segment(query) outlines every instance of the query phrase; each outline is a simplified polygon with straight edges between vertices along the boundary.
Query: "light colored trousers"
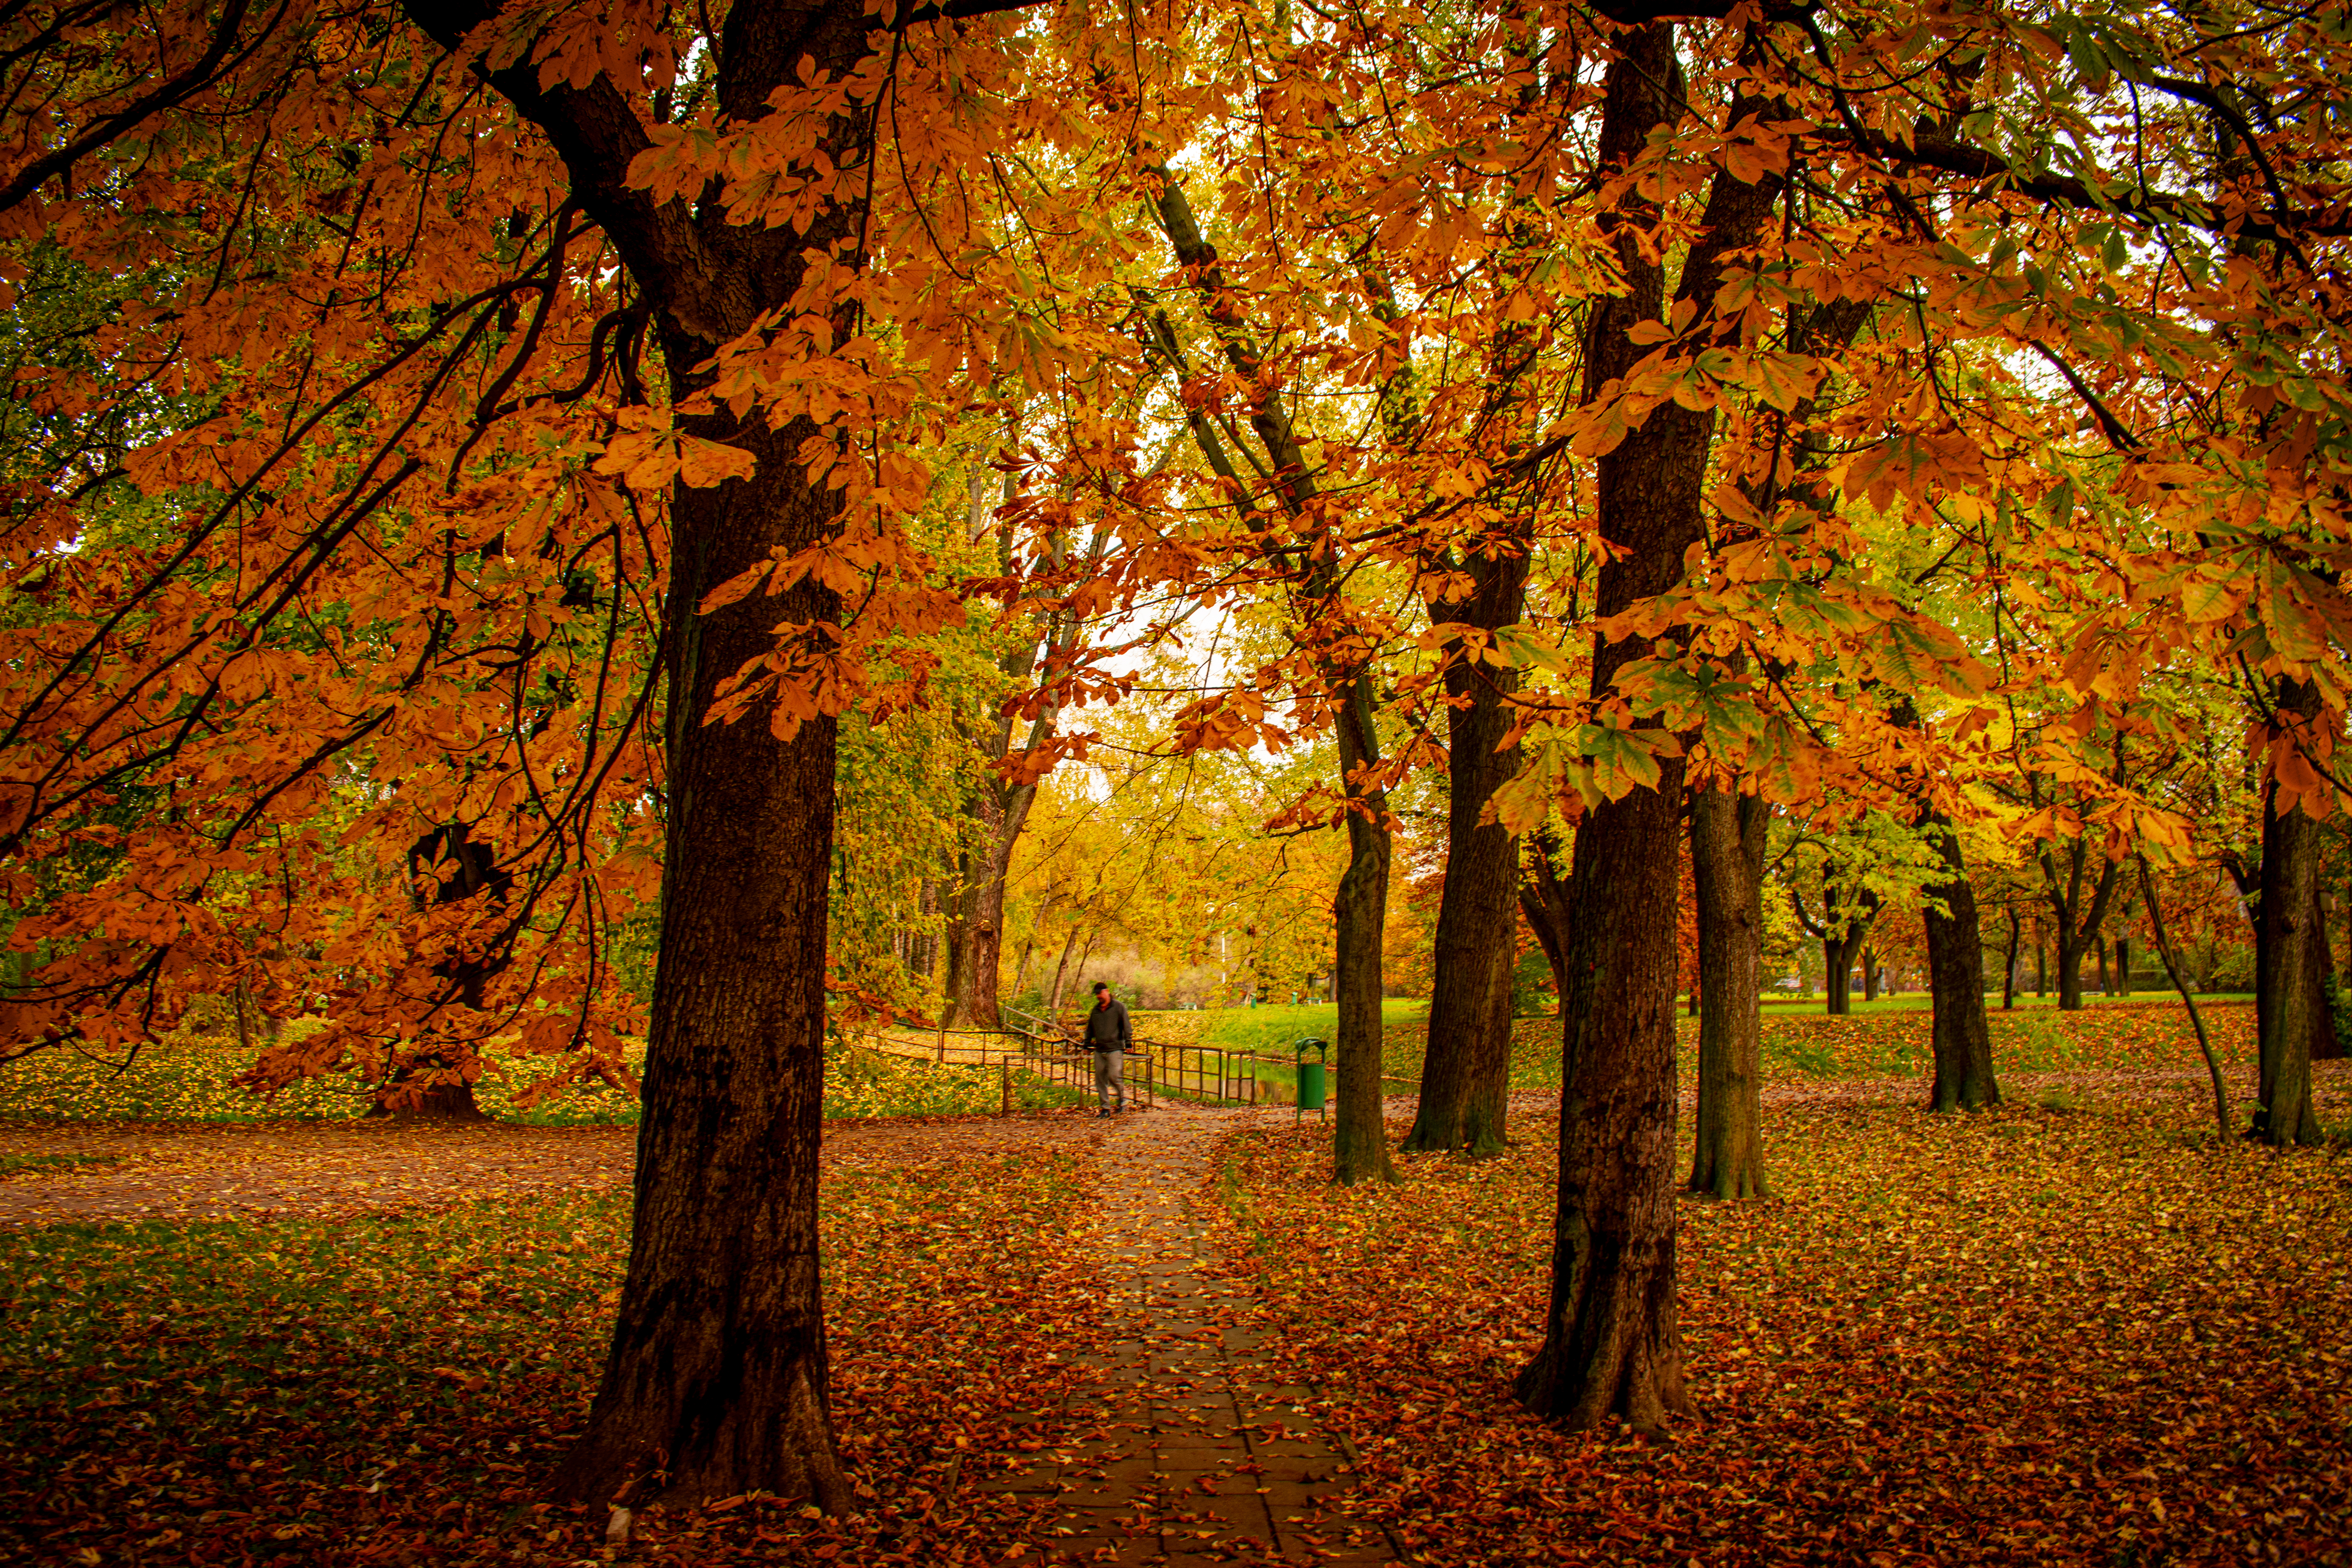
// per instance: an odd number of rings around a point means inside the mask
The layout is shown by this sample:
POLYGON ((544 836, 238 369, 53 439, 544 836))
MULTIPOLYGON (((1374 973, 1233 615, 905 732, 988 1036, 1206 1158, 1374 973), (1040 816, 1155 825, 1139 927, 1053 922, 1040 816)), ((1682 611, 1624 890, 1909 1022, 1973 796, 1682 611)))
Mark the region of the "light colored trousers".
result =
POLYGON ((1107 1110, 1124 1110, 1123 1072, 1124 1058, 1122 1050, 1094 1051, 1096 1081, 1100 1109, 1107 1110))

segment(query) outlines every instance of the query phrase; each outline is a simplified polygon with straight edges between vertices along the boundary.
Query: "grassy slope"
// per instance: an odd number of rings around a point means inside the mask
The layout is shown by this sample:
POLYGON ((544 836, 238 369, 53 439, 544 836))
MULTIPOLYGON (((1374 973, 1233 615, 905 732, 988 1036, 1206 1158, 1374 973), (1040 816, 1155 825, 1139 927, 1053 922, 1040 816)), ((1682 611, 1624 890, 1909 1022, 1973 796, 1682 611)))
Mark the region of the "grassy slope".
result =
MULTIPOLYGON (((64 1049, 50 1050, 0 1069, 0 1119, 236 1122, 281 1119, 330 1120, 359 1116, 366 1106, 348 1079, 309 1079, 264 1099, 235 1082, 250 1060, 231 1040, 173 1038, 150 1046, 125 1066, 64 1049)), ((825 1115, 831 1119, 971 1113, 998 1110, 1002 1089, 995 1068, 926 1064, 856 1051, 826 1063, 825 1115)), ((638 1117, 635 1098, 598 1080, 573 1084, 526 1104, 527 1089, 546 1064, 492 1054, 496 1069, 477 1086, 478 1103, 497 1120, 529 1125, 633 1124, 638 1117)), ((1018 1071, 1013 1074, 1016 1108, 1039 1109, 1080 1103, 1089 1097, 1018 1071)))

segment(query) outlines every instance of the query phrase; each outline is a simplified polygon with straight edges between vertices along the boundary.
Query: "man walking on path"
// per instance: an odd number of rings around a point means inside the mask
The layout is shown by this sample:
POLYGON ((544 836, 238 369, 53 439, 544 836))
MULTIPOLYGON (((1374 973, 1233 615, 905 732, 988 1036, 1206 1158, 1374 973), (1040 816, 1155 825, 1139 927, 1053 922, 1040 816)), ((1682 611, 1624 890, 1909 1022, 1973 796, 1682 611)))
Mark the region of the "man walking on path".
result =
POLYGON ((1100 1116, 1124 1110, 1123 1053, 1132 1046, 1131 1026, 1127 1008, 1111 995, 1108 984, 1097 982, 1093 989, 1097 1004, 1085 1020, 1085 1045, 1094 1053, 1100 1116))

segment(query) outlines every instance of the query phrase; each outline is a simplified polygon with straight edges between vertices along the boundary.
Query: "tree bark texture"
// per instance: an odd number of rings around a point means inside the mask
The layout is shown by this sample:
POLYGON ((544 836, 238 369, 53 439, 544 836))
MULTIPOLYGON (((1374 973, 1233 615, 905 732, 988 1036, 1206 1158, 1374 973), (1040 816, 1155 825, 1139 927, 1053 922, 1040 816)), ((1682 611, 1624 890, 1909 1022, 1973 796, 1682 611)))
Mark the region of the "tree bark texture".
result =
MULTIPOLYGON (((1492 1152, 1506 1142, 1517 900, 1520 879, 1518 841, 1496 821, 1480 822, 1496 790, 1516 772, 1518 749, 1501 746, 1510 723, 1507 693, 1517 686, 1515 673, 1457 658, 1445 675, 1449 697, 1460 705, 1449 710, 1448 857, 1434 938, 1434 982, 1416 1121, 1403 1143, 1407 1149, 1492 1152)), ((1465 601, 1432 605, 1431 616, 1492 630, 1520 619, 1528 559, 1521 553, 1465 563, 1477 588, 1465 601)))
POLYGON ((1556 1008, 1563 1009, 1567 994, 1567 952, 1571 923, 1568 900, 1569 886, 1559 871, 1559 849, 1556 835, 1548 825, 1530 833, 1519 888, 1519 907, 1544 953, 1553 979, 1556 1008))
POLYGON ((1854 937, 1825 937, 1821 939, 1825 966, 1825 1012, 1831 1016, 1848 1016, 1852 1009, 1852 972, 1859 939, 1854 937))
POLYGON ((1515 1384, 1528 1408, 1574 1427, 1591 1427, 1615 1415, 1642 1430, 1659 1430, 1669 1414, 1687 1409, 1675 1292, 1675 1224, 1672 1167, 1676 1111, 1675 1045, 1676 811, 1669 788, 1680 783, 1680 762, 1664 762, 1659 786, 1589 811, 1578 831, 1571 876, 1576 900, 1564 1025, 1559 1192, 1544 1342, 1515 1384))
POLYGON ((1334 901, 1338 963, 1333 984, 1337 1011, 1334 1180, 1342 1184, 1395 1178, 1385 1133, 1381 951, 1391 849, 1385 793, 1360 783, 1357 772, 1378 763, 1371 676, 1361 672, 1348 686, 1339 728, 1342 764, 1351 806, 1346 825, 1350 855, 1334 901))
MULTIPOLYGON (((2312 974, 2321 826, 2299 806, 2284 812, 2278 808, 2275 780, 2263 787, 2263 829, 2256 949, 2259 1083, 2253 1116, 2254 1134, 2276 1146, 2316 1143, 2320 1135, 2311 1089, 2310 1058, 2318 1024, 2318 994, 2312 974)), ((2313 682, 2280 680, 2276 701, 2282 718, 2308 726, 2317 720, 2321 697, 2313 682)))
POLYGON ((2070 945, 2063 931, 2056 942, 2056 956, 2058 1006, 2061 1010, 2080 1010, 2084 1004, 2081 973, 2082 948, 2070 945))
POLYGON ((2002 1011, 2014 1011, 2019 975, 2021 931, 2019 917, 2013 906, 2007 910, 2008 936, 2004 951, 2002 1011))
POLYGON ((1923 909, 1929 964, 1933 1016, 1932 1044, 1935 1071, 1929 1106, 1935 1110, 1978 1110, 2000 1103, 2000 1097, 1992 1065, 1983 996, 1982 936, 1978 907, 1958 837, 1948 821, 1932 811, 1921 818, 1948 873, 1945 879, 1925 889, 1931 900, 1923 909))
MULTIPOLYGON (((1583 1428, 1615 1415, 1648 1431, 1687 1405, 1675 1295, 1674 1139, 1677 1110, 1675 1021, 1682 759, 1660 758, 1658 784, 1591 808, 1580 825, 1573 860, 1564 1018, 1559 1182, 1549 1298, 1541 1348, 1516 1379, 1517 1396, 1535 1413, 1583 1428)), ((1595 613, 1607 617, 1667 590, 1681 578, 1685 552, 1705 536, 1700 508, 1715 415, 1666 402, 1597 464, 1598 527, 1609 551, 1598 576, 1595 613)), ((1597 162, 1604 174, 1629 166, 1656 131, 1678 123, 1687 110, 1672 24, 1651 24, 1619 35, 1605 78, 1597 162)), ((1653 214, 1639 193, 1628 193, 1601 224, 1618 256, 1625 292, 1594 300, 1586 337, 1586 401, 1596 401, 1651 352, 1629 337, 1637 322, 1659 320, 1664 306, 1661 253, 1638 231, 1653 214)), ((1780 177, 1769 174, 1748 185, 1718 173, 1683 266, 1678 293, 1708 320, 1730 256, 1752 245, 1780 197, 1780 177)), ((1595 642, 1592 691, 1609 694, 1622 668, 1651 649, 1650 638, 1595 642)), ((1728 108, 1729 122, 1765 106, 1745 97, 1728 108)))
MULTIPOLYGON (((2315 868, 2312 910, 2307 922, 2308 939, 2312 951, 2307 973, 2315 1017, 2311 1053, 2312 1060, 2342 1059, 2346 1054, 2346 1046, 2336 1026, 2333 1003, 2334 960, 2326 932, 2326 919, 2321 889, 2325 863, 2315 868)), ((2325 835, 2314 850, 2315 857, 2324 855, 2325 835)))
MULTIPOLYGON (((814 580, 699 616, 703 595, 757 563, 808 547, 835 524, 838 494, 809 484, 797 451, 819 431, 804 418, 773 430, 762 412, 680 416, 687 434, 743 448, 757 465, 751 478, 670 491, 671 562, 665 591, 668 809, 660 947, 652 1005, 634 1192, 632 1247, 611 1347, 583 1435, 558 1471, 557 1489, 580 1500, 638 1501, 656 1492, 689 1501, 761 1489, 840 1510, 851 1501, 831 1430, 815 1225, 827 905, 834 813, 835 722, 814 718, 778 740, 763 714, 732 724, 704 724, 718 682, 773 647, 778 622, 833 623, 840 607, 814 580)), ((572 196, 603 230, 643 293, 677 402, 708 383, 697 367, 801 290, 807 252, 837 247, 854 267, 864 203, 853 197, 813 215, 803 230, 730 225, 719 202, 656 201, 626 182, 631 162, 652 144, 642 121, 608 78, 543 85, 528 54, 487 79, 547 135, 570 173, 572 196)), ((771 93, 806 63, 839 79, 853 73, 877 37, 862 6, 735 6, 716 39, 717 109, 738 124, 765 118, 771 93)), ((409 0, 410 16, 446 48, 495 14, 492 5, 409 0)), ((851 166, 871 148, 871 114, 847 107, 828 120, 818 144, 835 167, 851 166)), ((855 331, 854 309, 833 310, 835 342, 855 331)))
POLYGON ((1722 1198, 1744 1199, 1768 1196, 1762 1150, 1760 1100, 1760 994, 1763 868, 1769 809, 1759 797, 1706 788, 1693 796, 1690 832, 1698 924, 1700 1013, 1694 1160, 1688 1187, 1722 1198))
POLYGON ((1045 1012, 1049 1017, 1056 1016, 1063 1001, 1066 981, 1069 975, 1071 953, 1076 943, 1079 932, 1078 925, 1074 922, 1066 939, 1056 967, 1050 994, 1047 999, 1045 1012))

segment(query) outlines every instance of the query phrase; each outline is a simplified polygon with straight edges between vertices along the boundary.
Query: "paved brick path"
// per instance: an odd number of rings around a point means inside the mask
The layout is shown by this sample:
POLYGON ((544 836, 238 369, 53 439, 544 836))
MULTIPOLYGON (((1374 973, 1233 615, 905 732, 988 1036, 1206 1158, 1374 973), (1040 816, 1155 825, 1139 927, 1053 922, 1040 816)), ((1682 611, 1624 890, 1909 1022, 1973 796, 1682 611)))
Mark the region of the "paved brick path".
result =
POLYGON ((1331 1510, 1328 1500, 1349 1484, 1349 1459, 1315 1426, 1304 1410, 1307 1389, 1270 1383, 1257 1360, 1258 1332, 1237 1325, 1241 1313, 1229 1286, 1199 1272, 1208 1242, 1186 1199, 1202 1184, 1217 1139, 1240 1118, 1165 1104, 1112 1123, 1100 1152, 1108 1292, 1100 1325, 1103 1347, 1091 1360, 1104 1373, 1100 1394, 1071 1405, 1082 1440, 1047 1455, 1030 1472, 989 1482, 992 1488, 1056 1499, 1055 1552, 1066 1560, 1183 1565, 1237 1560, 1362 1564, 1397 1561, 1384 1537, 1331 1510))

